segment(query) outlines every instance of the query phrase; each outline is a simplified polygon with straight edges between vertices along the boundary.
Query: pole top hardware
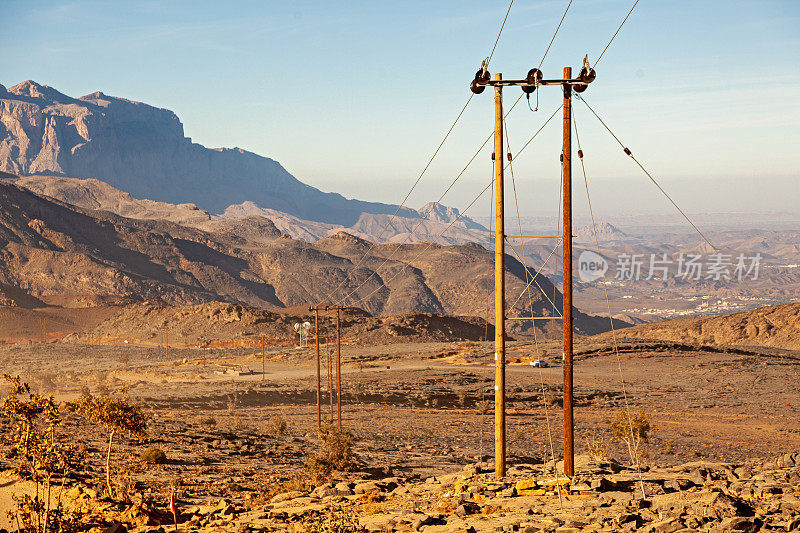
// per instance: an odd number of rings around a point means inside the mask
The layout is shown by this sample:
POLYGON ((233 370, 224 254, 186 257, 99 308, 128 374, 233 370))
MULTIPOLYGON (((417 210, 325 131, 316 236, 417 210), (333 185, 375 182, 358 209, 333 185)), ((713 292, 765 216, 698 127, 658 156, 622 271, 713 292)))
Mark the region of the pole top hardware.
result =
POLYGON ((577 78, 567 79, 543 79, 543 72, 537 68, 530 69, 525 79, 517 80, 492 80, 491 75, 486 67, 486 61, 482 62, 480 69, 476 73, 470 84, 470 90, 475 94, 481 94, 487 86, 498 86, 502 87, 517 86, 521 87, 524 93, 531 94, 540 86, 551 85, 571 86, 577 92, 583 92, 596 78, 596 72, 590 65, 586 56, 577 78))

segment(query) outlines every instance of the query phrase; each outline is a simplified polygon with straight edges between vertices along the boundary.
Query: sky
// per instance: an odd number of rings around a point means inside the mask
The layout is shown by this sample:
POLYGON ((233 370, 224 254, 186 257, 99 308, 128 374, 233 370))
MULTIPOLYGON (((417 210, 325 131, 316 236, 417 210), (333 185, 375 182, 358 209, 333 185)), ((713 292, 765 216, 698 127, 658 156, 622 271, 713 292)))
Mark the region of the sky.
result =
MULTIPOLYGON (((482 60, 489 54, 508 6, 508 1, 219 1, 0 0, 0 83, 10 86, 30 78, 74 97, 98 91, 171 109, 181 118, 187 136, 208 147, 240 147, 280 161, 297 178, 320 189, 366 200, 401 203, 469 96, 468 85, 482 60)), ((795 0, 641 0, 597 67, 597 79, 583 95, 592 107, 684 209, 693 212, 754 211, 800 213, 800 3, 795 0)), ((556 213, 559 191, 560 119, 553 119, 523 153, 516 152, 562 103, 558 87, 543 87, 534 113, 524 98, 508 117, 508 140, 514 159, 514 183, 523 217, 556 213)), ((584 106, 575 101, 575 118, 596 213, 666 213, 673 209, 584 106)), ((541 66, 546 78, 560 77, 564 65, 579 69, 585 54, 593 64, 632 5, 632 0, 573 0, 559 33, 541 66)), ((488 70, 520 79, 540 62, 569 0, 515 0, 488 70)), ((494 111, 491 90, 471 99, 459 123, 407 201, 412 208, 438 199, 491 132, 494 111)), ((464 210, 487 184, 492 170, 488 144, 441 202, 464 210)), ((471 205, 468 215, 486 218, 491 200, 487 193, 471 205)), ((519 88, 505 89, 506 109, 519 97, 519 88)), ((582 186, 583 174, 575 167, 574 177, 582 186)))

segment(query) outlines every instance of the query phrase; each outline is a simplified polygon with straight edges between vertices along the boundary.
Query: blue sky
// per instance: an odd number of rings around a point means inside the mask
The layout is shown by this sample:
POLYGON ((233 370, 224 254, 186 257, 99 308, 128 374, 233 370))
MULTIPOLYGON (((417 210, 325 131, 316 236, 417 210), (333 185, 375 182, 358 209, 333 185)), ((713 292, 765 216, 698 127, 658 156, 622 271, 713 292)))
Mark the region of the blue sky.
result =
MULTIPOLYGON (((508 4, 504 1, 385 2, 245 1, 74 1, 0 0, 0 83, 9 86, 30 78, 76 97, 96 90, 174 110, 184 123, 186 134, 207 147, 238 146, 276 159, 300 179, 319 188, 370 200, 400 202, 469 94, 467 85, 482 59, 488 55, 508 4)), ((692 211, 777 210, 798 212, 800 167, 800 71, 800 3, 795 0, 731 1, 642 0, 598 67, 598 78, 584 96, 684 207, 692 211)), ((669 206, 578 102, 575 112, 599 213, 669 211, 669 206)), ((629 0, 575 0, 543 67, 546 77, 558 77, 563 66, 578 67, 585 53, 594 61, 633 2, 629 0)), ((490 68, 508 78, 521 76, 539 62, 568 1, 515 1, 490 68)), ((437 198, 490 131, 493 109, 489 90, 473 99, 462 120, 410 200, 413 207, 437 198)), ((556 206, 560 133, 555 120, 514 165, 522 211, 530 215, 551 213, 556 206)), ((510 148, 519 147, 560 103, 556 87, 542 90, 537 114, 520 104, 509 119, 510 148)), ((492 168, 486 151, 443 202, 463 208, 485 184, 492 168)), ((508 104, 518 98, 519 90, 507 90, 508 104)))

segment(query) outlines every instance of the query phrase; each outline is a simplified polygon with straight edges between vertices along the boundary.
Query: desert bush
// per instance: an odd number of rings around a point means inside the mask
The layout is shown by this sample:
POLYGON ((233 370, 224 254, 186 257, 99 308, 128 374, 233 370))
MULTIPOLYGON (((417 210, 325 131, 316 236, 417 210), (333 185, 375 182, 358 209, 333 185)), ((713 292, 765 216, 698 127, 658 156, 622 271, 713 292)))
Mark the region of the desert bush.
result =
POLYGON ((583 432, 583 437, 587 454, 595 461, 602 461, 610 458, 610 445, 605 435, 595 431, 591 432, 583 432))
POLYGON ((353 511, 336 510, 321 517, 304 521, 299 528, 305 533, 364 533, 368 530, 358 522, 358 518, 353 511))
POLYGON ((318 432, 321 443, 318 453, 311 456, 307 461, 305 468, 314 483, 318 484, 329 480, 334 471, 345 472, 351 470, 355 462, 355 456, 352 449, 354 440, 350 433, 329 423, 321 427, 318 432))
POLYGON ((288 429, 288 425, 286 421, 283 416, 279 414, 274 414, 270 419, 270 428, 274 431, 276 435, 284 435, 288 429))
POLYGON ((490 400, 485 400, 476 402, 476 413, 483 415, 492 412, 493 408, 493 402, 490 400))
POLYGON ((468 391, 464 390, 460 390, 457 394, 458 400, 458 404, 462 409, 465 408, 469 400, 469 395, 468 391))
POLYGON ((217 419, 211 416, 207 416, 209 417, 204 417, 199 420, 199 423, 202 425, 212 427, 217 425, 217 419))
POLYGON ((647 450, 641 446, 648 443, 651 430, 652 430, 651 420, 651 416, 643 411, 641 411, 633 417, 628 409, 622 409, 617 414, 614 420, 610 421, 610 428, 614 438, 625 443, 629 453, 632 462, 636 463, 643 459, 647 459, 647 450))
POLYGON ((146 464, 163 464, 167 462, 167 457, 164 451, 159 448, 155 447, 149 447, 140 454, 140 461, 146 464))
POLYGON ((32 394, 29 385, 18 376, 2 375, 11 387, 0 406, 0 413, 7 422, 10 430, 2 435, 3 444, 9 447, 19 466, 17 474, 35 484, 35 495, 21 494, 12 494, 13 507, 7 515, 21 533, 69 533, 80 530, 81 518, 77 511, 68 509, 62 504, 61 496, 69 468, 76 466, 76 455, 73 449, 59 441, 56 429, 61 423, 60 414, 52 396, 32 394))
POLYGON ((108 396, 91 396, 87 398, 79 399, 76 403, 77 411, 91 421, 104 427, 108 435, 108 446, 106 460, 106 483, 109 495, 113 498, 114 494, 111 483, 110 463, 113 440, 117 433, 136 438, 142 442, 147 436, 146 430, 148 417, 144 413, 139 405, 133 404, 126 398, 116 398, 108 396))

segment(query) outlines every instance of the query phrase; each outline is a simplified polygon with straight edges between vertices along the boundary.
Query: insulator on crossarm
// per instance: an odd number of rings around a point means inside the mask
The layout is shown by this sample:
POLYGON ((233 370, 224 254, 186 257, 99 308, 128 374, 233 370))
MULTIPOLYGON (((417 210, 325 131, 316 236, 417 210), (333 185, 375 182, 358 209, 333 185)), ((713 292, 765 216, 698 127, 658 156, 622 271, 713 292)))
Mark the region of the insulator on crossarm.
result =
POLYGON ((476 72, 474 80, 471 82, 470 87, 471 91, 475 94, 481 94, 485 90, 486 84, 491 80, 491 74, 485 68, 481 68, 476 72))
POLYGON ((527 73, 526 80, 529 85, 523 85, 522 89, 524 93, 529 94, 533 93, 536 89, 539 82, 543 79, 543 74, 538 68, 533 68, 527 73))

